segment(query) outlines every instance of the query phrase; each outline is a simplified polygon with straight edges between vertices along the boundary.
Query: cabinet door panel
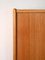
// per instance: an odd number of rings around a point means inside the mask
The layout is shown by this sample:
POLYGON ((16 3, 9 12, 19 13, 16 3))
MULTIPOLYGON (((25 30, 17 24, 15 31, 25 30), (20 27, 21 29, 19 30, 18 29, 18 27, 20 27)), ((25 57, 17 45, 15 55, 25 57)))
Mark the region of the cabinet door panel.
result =
POLYGON ((28 13, 24 12, 26 13, 17 13, 17 60, 45 60, 45 14, 43 13, 35 13, 37 12, 33 13, 28 13))

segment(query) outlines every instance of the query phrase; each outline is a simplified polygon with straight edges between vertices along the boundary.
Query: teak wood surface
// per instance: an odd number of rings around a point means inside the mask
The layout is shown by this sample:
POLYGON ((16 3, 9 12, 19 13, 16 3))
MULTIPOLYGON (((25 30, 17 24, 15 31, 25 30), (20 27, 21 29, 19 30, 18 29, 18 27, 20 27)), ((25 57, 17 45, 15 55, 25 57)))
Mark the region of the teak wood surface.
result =
POLYGON ((18 10, 14 9, 13 12, 14 16, 12 17, 14 18, 13 21, 13 60, 45 60, 45 10, 18 10))

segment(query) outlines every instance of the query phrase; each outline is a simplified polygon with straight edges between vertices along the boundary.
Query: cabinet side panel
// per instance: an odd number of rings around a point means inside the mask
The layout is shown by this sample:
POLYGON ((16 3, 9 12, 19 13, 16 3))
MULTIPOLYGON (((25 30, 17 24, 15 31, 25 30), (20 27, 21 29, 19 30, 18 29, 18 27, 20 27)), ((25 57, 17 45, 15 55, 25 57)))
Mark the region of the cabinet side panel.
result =
POLYGON ((16 42, 17 44, 16 39, 16 9, 14 9, 13 12, 13 60, 16 60, 16 42))

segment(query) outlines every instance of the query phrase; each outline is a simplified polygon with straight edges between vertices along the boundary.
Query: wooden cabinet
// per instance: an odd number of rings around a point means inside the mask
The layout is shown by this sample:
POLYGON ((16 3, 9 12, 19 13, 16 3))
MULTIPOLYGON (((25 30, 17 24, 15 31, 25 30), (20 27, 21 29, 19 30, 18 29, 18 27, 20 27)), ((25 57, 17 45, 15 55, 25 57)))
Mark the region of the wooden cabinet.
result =
POLYGON ((45 60, 45 10, 18 10, 14 9, 13 11, 14 15, 14 17, 13 21, 14 19, 13 24, 13 28, 14 26, 13 31, 14 32, 13 35, 14 35, 13 38, 14 38, 13 41, 13 57, 14 59, 12 60, 45 60))

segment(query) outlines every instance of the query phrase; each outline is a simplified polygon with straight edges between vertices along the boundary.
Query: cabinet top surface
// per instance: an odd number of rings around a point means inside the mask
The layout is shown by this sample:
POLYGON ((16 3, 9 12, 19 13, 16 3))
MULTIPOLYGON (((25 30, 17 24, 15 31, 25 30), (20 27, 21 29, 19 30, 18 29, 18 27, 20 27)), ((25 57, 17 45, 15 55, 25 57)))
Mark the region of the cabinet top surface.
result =
POLYGON ((40 12, 45 13, 45 9, 41 10, 43 9, 38 10, 38 9, 33 10, 35 9, 30 10, 32 9, 15 9, 14 7, 14 11, 19 12, 40 12))

